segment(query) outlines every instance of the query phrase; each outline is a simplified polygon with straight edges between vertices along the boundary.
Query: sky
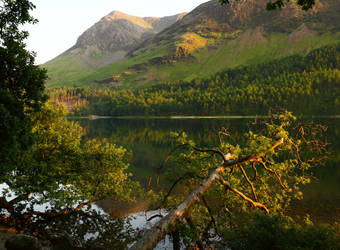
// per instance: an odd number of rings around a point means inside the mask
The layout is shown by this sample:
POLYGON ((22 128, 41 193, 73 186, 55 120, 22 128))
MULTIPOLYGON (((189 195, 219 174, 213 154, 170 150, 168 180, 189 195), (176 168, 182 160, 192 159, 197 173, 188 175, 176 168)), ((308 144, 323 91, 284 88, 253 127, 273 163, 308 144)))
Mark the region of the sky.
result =
POLYGON ((75 44, 78 37, 87 29, 97 22, 103 17, 114 10, 118 10, 127 14, 143 17, 147 16, 160 17, 172 15, 184 12, 189 12, 202 3, 209 1, 207 0, 31 0, 36 7, 35 11, 32 11, 32 15, 39 20, 39 23, 34 25, 27 25, 23 28, 28 31, 30 35, 26 42, 28 49, 37 53, 36 60, 37 65, 52 59, 66 50, 75 44))

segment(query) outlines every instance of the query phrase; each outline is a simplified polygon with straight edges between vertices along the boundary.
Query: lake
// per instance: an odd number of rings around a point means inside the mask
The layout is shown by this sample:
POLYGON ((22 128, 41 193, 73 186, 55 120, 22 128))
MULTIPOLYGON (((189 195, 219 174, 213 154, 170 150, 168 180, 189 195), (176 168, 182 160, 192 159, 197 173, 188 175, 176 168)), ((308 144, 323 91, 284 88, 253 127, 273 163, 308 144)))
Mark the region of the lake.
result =
MULTIPOLYGON (((124 147, 132 152, 130 172, 133 172, 135 179, 141 182, 142 186, 147 184, 150 177, 155 175, 156 170, 174 146, 174 142, 170 135, 171 132, 185 132, 191 138, 201 147, 213 147, 219 144, 218 132, 222 127, 227 129, 235 141, 242 139, 242 134, 248 131, 248 126, 252 123, 256 122, 259 118, 253 117, 177 117, 170 118, 166 117, 154 117, 150 118, 138 117, 123 117, 121 118, 89 119, 75 119, 86 129, 86 138, 106 138, 111 142, 124 147)), ((314 169, 313 173, 315 177, 312 182, 303 188, 304 194, 304 200, 294 202, 289 213, 295 217, 302 216, 306 213, 310 214, 313 221, 319 223, 332 223, 339 220, 340 216, 340 117, 320 117, 318 118, 304 118, 303 120, 311 120, 329 126, 325 136, 331 144, 329 148, 332 152, 331 156, 325 167, 314 169)), ((103 205, 106 209, 110 209, 111 204, 107 203, 103 205)), ((137 206, 137 211, 145 206, 137 206)), ((164 180, 163 185, 168 185, 164 180)), ((131 212, 137 212, 132 209, 131 212)))

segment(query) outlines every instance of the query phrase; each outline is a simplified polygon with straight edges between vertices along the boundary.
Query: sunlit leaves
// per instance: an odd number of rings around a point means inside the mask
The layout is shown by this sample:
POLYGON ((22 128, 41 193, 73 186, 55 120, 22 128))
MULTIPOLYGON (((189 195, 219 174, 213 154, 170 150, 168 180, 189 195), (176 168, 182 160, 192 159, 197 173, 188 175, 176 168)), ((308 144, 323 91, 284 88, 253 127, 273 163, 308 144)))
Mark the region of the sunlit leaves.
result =
MULTIPOLYGON (((302 185, 309 183, 311 178, 308 173, 313 161, 323 158, 323 153, 327 144, 319 140, 317 144, 321 152, 313 151, 314 155, 309 155, 310 142, 320 139, 314 137, 313 129, 307 124, 299 124, 291 112, 283 111, 277 114, 273 114, 267 119, 260 119, 250 127, 249 131, 242 136, 244 140, 237 144, 220 138, 220 145, 205 151, 199 148, 184 134, 174 134, 177 138, 177 143, 183 145, 182 150, 173 152, 174 162, 167 170, 168 178, 173 181, 180 179, 181 192, 175 192, 170 197, 166 197, 166 201, 163 205, 173 207, 180 202, 215 169, 221 164, 221 158, 218 152, 229 153, 236 159, 240 157, 247 157, 252 156, 252 160, 228 167, 222 175, 231 187, 247 197, 264 205, 272 212, 284 213, 293 199, 301 199, 303 194, 300 189, 302 185), (305 129, 304 134, 297 133, 302 125, 305 129)), ((248 217, 254 209, 249 202, 242 198, 229 188, 217 182, 204 194, 210 205, 210 210, 214 211, 212 215, 208 213, 203 201, 192 208, 190 213, 194 219, 200 232, 206 232, 207 228, 213 231, 224 230, 232 225, 242 225, 242 220, 248 217), (218 224, 217 228, 212 227, 210 216, 214 216, 218 224)), ((183 234, 195 243, 196 237, 187 225, 182 225, 181 229, 183 234)))
POLYGON ((7 173, 5 181, 9 185, 10 189, 18 195, 24 195, 30 193, 35 194, 34 203, 38 204, 49 202, 53 209, 71 208, 76 205, 90 200, 99 200, 107 198, 113 198, 121 200, 132 200, 134 196, 138 194, 139 185, 129 179, 130 175, 126 171, 129 165, 126 163, 127 157, 127 153, 125 149, 114 145, 104 140, 91 140, 86 142, 82 142, 83 129, 76 123, 65 119, 65 109, 47 103, 41 113, 32 116, 32 120, 35 125, 33 131, 35 138, 35 143, 31 149, 27 150, 20 160, 20 167, 17 167, 15 172, 7 173))

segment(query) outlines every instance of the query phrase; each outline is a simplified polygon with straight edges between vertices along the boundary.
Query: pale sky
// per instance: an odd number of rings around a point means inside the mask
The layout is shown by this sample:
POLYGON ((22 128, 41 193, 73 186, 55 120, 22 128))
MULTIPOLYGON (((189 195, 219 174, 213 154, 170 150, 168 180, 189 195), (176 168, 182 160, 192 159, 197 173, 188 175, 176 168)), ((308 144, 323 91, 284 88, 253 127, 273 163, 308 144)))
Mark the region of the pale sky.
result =
POLYGON ((52 59, 66 50, 75 44, 78 37, 88 28, 98 21, 104 16, 114 10, 118 10, 127 14, 143 17, 148 16, 160 17, 172 15, 183 12, 189 12, 202 3, 209 1, 207 0, 30 0, 36 5, 36 9, 31 14, 40 21, 37 25, 27 26, 24 28, 29 31, 30 36, 26 42, 28 49, 37 53, 36 62, 40 64, 52 59))

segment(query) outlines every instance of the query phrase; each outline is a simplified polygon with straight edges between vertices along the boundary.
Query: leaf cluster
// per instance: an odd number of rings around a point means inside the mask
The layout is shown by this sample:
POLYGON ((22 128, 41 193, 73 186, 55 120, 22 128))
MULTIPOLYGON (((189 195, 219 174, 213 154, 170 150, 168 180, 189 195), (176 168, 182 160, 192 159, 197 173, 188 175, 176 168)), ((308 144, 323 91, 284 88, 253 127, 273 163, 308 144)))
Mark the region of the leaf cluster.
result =
POLYGON ((32 126, 30 115, 39 111, 42 104, 46 99, 44 92, 44 82, 46 79, 46 71, 35 65, 34 60, 34 53, 27 51, 24 41, 27 37, 28 33, 21 30, 22 25, 28 23, 35 23, 36 21, 29 13, 35 7, 29 0, 1 0, 0 3, 0 103, 0 136, 2 139, 0 143, 0 157, 2 160, 0 164, 0 172, 5 171, 16 164, 16 158, 21 152, 29 147, 33 141, 31 130, 32 126))
POLYGON ((126 149, 112 144, 104 140, 95 139, 86 141, 81 140, 84 130, 77 123, 65 120, 65 112, 64 108, 47 103, 40 113, 32 116, 32 121, 35 125, 32 130, 36 140, 32 147, 26 150, 18 160, 19 162, 15 168, 2 173, 2 181, 8 186, 2 193, 0 205, 0 214, 4 216, 1 222, 17 228, 40 228, 36 225, 52 226, 54 221, 68 215, 75 215, 79 214, 85 217, 84 209, 96 201, 108 198, 126 201, 133 201, 140 191, 139 184, 130 179, 131 174, 127 173, 128 164, 126 163, 128 155, 126 149))
MULTIPOLYGON (((276 213, 283 214, 289 206, 292 199, 302 199, 301 185, 309 183, 311 178, 309 170, 315 164, 319 165, 327 152, 326 148, 327 144, 315 138, 315 130, 307 124, 299 124, 290 112, 284 111, 278 114, 272 114, 269 119, 258 121, 248 132, 244 134, 245 142, 241 144, 237 144, 225 136, 217 148, 201 149, 184 134, 176 134, 178 143, 183 146, 173 155, 175 163, 168 166, 167 175, 178 187, 177 191, 173 187, 171 195, 167 194, 162 201, 162 206, 172 208, 178 205, 185 197, 220 165, 222 158, 235 159, 250 159, 228 167, 222 175, 224 181, 215 183, 204 195, 203 201, 191 208, 190 214, 195 222, 197 231, 206 236, 201 237, 209 245, 213 237, 221 236, 221 230, 237 227, 247 220, 256 206, 267 213, 276 213), (305 133, 301 134, 301 128, 305 128, 305 133), (312 149, 316 144, 319 150, 312 149)), ((192 230, 192 226, 185 224, 183 233, 187 238, 186 230, 192 230)), ((194 243, 196 238, 190 238, 194 243)))

